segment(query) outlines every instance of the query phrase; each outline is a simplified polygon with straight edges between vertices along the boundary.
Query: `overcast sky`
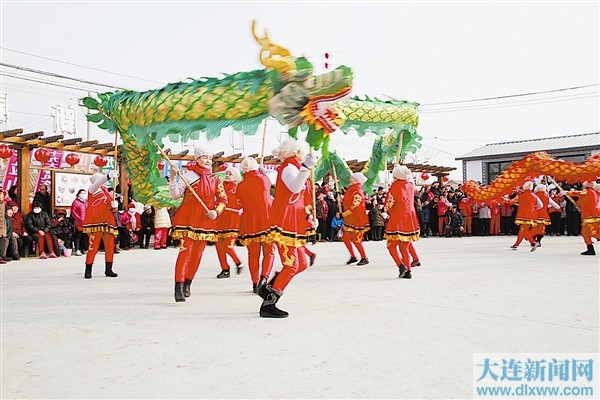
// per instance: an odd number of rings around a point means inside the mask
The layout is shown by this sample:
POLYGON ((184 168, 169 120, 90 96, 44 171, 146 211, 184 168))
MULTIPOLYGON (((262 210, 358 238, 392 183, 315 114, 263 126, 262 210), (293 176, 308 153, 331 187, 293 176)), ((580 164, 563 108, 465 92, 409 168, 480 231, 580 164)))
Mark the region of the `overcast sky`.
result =
MULTIPOLYGON (((268 28, 272 41, 289 49, 295 55, 308 57, 315 67, 315 74, 325 72, 325 53, 329 53, 331 66, 348 65, 354 72, 353 94, 414 101, 421 104, 419 132, 423 139, 423 149, 407 160, 460 168, 451 177, 461 179, 460 164, 453 159, 487 143, 595 132, 599 131, 600 120, 598 86, 489 101, 432 105, 438 103, 477 99, 600 84, 599 51, 599 2, 440 2, 290 3, 272 2, 202 3, 96 2, 30 3, 2 1, 1 18, 1 62, 136 90, 148 90, 191 77, 201 77, 259 69, 259 48, 251 34, 251 21, 256 18, 259 30, 268 28)), ((109 89, 2 67, 1 92, 8 96, 10 128, 24 127, 26 131, 45 130, 47 136, 52 135, 52 105, 74 105, 84 92, 6 76, 11 75, 101 91, 109 89)), ((346 159, 367 159, 374 136, 360 137, 338 134, 331 143, 346 159)), ((233 153, 229 131, 208 145, 212 150, 233 153)), ((283 129, 269 121, 267 149, 275 147, 283 129)), ((243 141, 245 154, 260 152, 260 133, 243 141)), ((110 136, 93 127, 90 138, 106 142, 110 136)), ((86 137, 86 125, 80 110, 77 136, 86 137)))

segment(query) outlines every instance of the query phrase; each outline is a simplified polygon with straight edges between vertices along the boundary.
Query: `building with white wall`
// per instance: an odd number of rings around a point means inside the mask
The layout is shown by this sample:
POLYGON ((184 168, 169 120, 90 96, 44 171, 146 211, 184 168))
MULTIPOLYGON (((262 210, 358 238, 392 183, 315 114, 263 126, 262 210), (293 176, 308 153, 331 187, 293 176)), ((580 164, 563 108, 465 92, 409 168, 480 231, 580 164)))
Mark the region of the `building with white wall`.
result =
POLYGON ((532 153, 543 151, 547 152, 551 157, 579 163, 592 155, 600 153, 600 132, 518 141, 487 144, 455 159, 462 161, 463 181, 474 180, 486 185, 491 182, 514 162, 532 153))

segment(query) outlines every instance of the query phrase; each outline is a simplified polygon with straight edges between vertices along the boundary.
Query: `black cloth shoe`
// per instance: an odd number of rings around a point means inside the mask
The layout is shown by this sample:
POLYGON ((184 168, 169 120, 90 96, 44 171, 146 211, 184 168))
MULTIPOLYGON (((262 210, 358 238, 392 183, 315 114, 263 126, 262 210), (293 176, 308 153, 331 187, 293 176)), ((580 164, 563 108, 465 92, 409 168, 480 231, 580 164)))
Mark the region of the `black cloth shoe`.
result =
POLYGON ((183 284, 183 288, 182 288, 184 296, 186 298, 191 296, 191 286, 192 280, 185 279, 185 281, 183 284))
POLYGON ((261 277, 259 281, 258 288, 258 294, 261 298, 266 299, 269 292, 267 289, 267 286, 271 287, 280 271, 277 271, 273 276, 267 283, 267 281, 265 277, 261 277))
POLYGON ((111 262, 106 262, 105 267, 105 275, 108 277, 118 277, 118 274, 117 274, 112 271, 113 263, 111 262))
POLYGON ((592 244, 588 245, 587 246, 587 251, 581 253, 581 255, 596 255, 595 250, 592 244))
POLYGON ((267 285, 267 278, 263 276, 261 276, 257 285, 257 291, 253 293, 255 293, 259 294, 263 299, 266 297, 266 293, 264 293, 264 298, 261 294, 261 290, 267 285))
POLYGON ((407 271, 406 267, 402 264, 398 267, 399 269, 399 278, 403 278, 407 271))
POLYGON ((174 293, 174 297, 176 302, 185 302, 186 300, 183 291, 183 283, 179 282, 176 282, 175 284, 174 293))
POLYGON ((220 279, 229 278, 230 276, 230 271, 228 270, 222 270, 216 277, 218 278, 216 279, 220 279))
POLYGON ((411 279, 412 277, 411 271, 406 271, 404 275, 400 278, 405 279, 411 279))
POLYGON ((258 293, 258 284, 254 284, 252 285, 253 287, 253 293, 256 294, 258 293))
POLYGON ((313 266, 314 263, 316 258, 316 254, 312 254, 314 255, 309 256, 309 266, 313 266))
POLYGON ((357 266, 361 266, 369 264, 369 260, 366 258, 362 259, 357 263, 357 266))
POLYGON ((237 275, 241 274, 242 271, 244 266, 243 263, 240 262, 239 264, 236 264, 237 272, 236 270, 237 274, 237 275))
POLYGON ((86 264, 85 267, 85 271, 84 278, 87 279, 91 279, 92 277, 92 268, 93 264, 86 264))
POLYGON ((281 310, 276 307, 276 304, 280 298, 284 294, 275 290, 269 285, 265 286, 268 293, 266 298, 261 305, 259 313, 260 317, 265 318, 286 318, 290 314, 285 311, 281 310))
POLYGON ((353 255, 346 263, 348 265, 352 264, 358 261, 353 255))
POLYGON ((417 267, 421 266, 421 265, 420 261, 416 260, 411 263, 411 268, 417 267))
POLYGON ((532 244, 531 245, 531 250, 529 251, 534 252, 538 247, 542 247, 541 246, 539 243, 535 242, 532 244))

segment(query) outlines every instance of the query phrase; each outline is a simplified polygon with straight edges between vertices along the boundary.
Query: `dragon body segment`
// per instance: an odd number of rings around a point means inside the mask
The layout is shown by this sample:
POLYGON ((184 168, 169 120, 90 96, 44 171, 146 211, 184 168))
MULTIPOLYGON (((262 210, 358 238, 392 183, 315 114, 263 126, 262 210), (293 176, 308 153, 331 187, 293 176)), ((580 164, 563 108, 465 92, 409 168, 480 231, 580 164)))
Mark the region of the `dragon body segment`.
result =
POLYGON ((162 88, 143 92, 127 91, 99 94, 97 99, 89 97, 83 99, 83 104, 93 112, 87 118, 112 133, 121 135, 124 147, 124 156, 136 198, 145 203, 157 206, 174 206, 179 203, 169 198, 165 182, 156 165, 161 159, 155 142, 162 146, 164 138, 179 143, 198 139, 202 131, 209 140, 219 136, 223 128, 230 127, 247 135, 254 135, 260 123, 269 116, 275 116, 279 122, 288 126, 290 136, 295 137, 300 129, 306 132, 306 140, 313 149, 322 151, 324 156, 328 155, 329 136, 334 132, 356 131, 360 137, 371 131, 377 135, 370 161, 364 171, 372 183, 385 168, 386 162, 394 157, 401 141, 404 152, 418 148, 420 138, 416 132, 418 121, 418 103, 372 99, 349 98, 353 77, 351 69, 343 65, 330 72, 314 76, 311 62, 302 57, 293 57, 288 50, 271 42, 267 32, 260 38, 256 33, 253 25, 254 37, 261 46, 260 59, 266 69, 230 74, 222 78, 203 78, 169 84, 162 88))

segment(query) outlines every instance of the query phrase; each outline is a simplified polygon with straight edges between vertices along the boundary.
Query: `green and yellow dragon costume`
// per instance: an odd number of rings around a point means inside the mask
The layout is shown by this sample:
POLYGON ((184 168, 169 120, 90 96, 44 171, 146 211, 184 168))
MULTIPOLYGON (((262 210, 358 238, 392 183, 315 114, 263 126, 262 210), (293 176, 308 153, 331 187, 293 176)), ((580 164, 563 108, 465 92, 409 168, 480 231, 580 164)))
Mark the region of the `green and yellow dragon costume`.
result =
POLYGON ((254 21, 252 29, 255 40, 261 47, 260 60, 265 69, 226 75, 222 78, 203 78, 169 84, 162 88, 143 92, 125 91, 98 94, 97 98, 85 97, 82 104, 91 111, 87 119, 112 133, 121 135, 126 165, 136 197, 140 202, 157 206, 177 206, 179 202, 170 198, 165 182, 157 166, 161 159, 156 144, 161 145, 166 138, 173 142, 185 142, 198 139, 201 132, 210 140, 219 136, 223 128, 229 127, 246 135, 254 135, 262 121, 272 115, 282 124, 287 125, 290 136, 296 138, 300 130, 306 133, 306 140, 313 149, 323 151, 322 165, 339 165, 344 163, 339 156, 328 151, 330 134, 340 131, 346 133, 354 131, 361 137, 369 131, 377 135, 370 158, 363 171, 368 179, 364 189, 369 189, 397 152, 398 146, 402 143, 401 154, 420 148, 420 138, 416 130, 418 123, 418 104, 406 101, 384 101, 374 98, 349 98, 353 77, 351 69, 343 65, 323 75, 313 75, 312 65, 305 57, 293 57, 287 49, 272 43, 266 30, 262 37, 257 36, 254 21))

